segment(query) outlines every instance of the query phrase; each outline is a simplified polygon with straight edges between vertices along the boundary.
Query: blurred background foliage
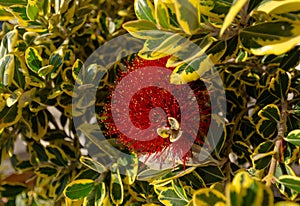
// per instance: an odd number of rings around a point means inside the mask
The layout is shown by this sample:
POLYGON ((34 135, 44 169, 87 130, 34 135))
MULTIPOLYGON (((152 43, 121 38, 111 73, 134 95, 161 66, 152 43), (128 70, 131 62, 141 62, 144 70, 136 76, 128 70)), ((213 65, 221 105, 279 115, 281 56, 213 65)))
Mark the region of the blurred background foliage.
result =
MULTIPOLYGON (((0 19, 3 23, 0 35, 0 157, 1 164, 0 183, 0 205, 187 205, 298 205, 300 188, 299 153, 300 140, 299 81, 300 4, 299 0, 237 0, 153 0, 118 1, 74 0, 0 0, 0 19), (127 32, 146 42, 138 55, 146 59, 158 59, 166 56, 162 49, 167 49, 173 53, 166 66, 175 67, 170 80, 173 84, 182 84, 197 80, 208 71, 208 60, 213 62, 223 81, 227 103, 226 124, 222 143, 211 155, 215 161, 202 165, 184 167, 180 165, 161 171, 145 168, 141 171, 137 170, 138 159, 134 154, 129 158, 120 158, 108 168, 104 162, 99 162, 81 153, 82 145, 72 123, 72 103, 73 89, 78 72, 91 53, 106 42, 127 32), (194 53, 176 40, 179 34, 202 48, 201 52, 194 53), (156 39, 148 33, 154 30, 173 32, 171 36, 156 39), (14 148, 18 139, 23 142, 25 150, 24 154, 17 154, 14 148), (14 171, 7 175, 5 165, 6 160, 10 162, 14 171)), ((91 76, 97 71, 90 68, 91 76)), ((91 127, 88 136, 94 134, 91 127)))

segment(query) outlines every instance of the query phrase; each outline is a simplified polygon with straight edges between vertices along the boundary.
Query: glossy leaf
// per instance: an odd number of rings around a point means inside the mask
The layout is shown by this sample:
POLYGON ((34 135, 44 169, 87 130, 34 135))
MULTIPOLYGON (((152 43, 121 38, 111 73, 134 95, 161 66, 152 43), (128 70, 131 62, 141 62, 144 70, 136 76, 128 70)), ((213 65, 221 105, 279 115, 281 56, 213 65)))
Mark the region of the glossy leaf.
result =
POLYGON ((256 128, 258 132, 262 137, 267 138, 271 137, 277 131, 273 128, 277 128, 277 124, 280 120, 281 119, 280 114, 280 112, 277 106, 273 104, 271 104, 264 107, 264 108, 259 111, 258 115, 260 118, 260 119, 256 127, 256 128))
POLYGON ((63 52, 64 51, 60 50, 52 54, 51 55, 49 60, 49 64, 53 66, 53 68, 51 72, 51 78, 55 78, 58 74, 58 73, 60 70, 62 66, 63 62, 63 58, 62 54, 63 52))
POLYGON ((228 186, 228 193, 227 198, 229 198, 228 203, 230 205, 252 206, 259 205, 270 205, 270 206, 274 205, 273 195, 271 189, 267 187, 253 178, 251 178, 249 174, 245 172, 241 172, 237 174, 236 174, 232 182, 233 183, 228 186))
POLYGON ((163 33, 157 31, 157 26, 153 23, 149 21, 145 20, 137 20, 133 21, 127 22, 122 25, 124 29, 128 31, 129 33, 135 37, 143 39, 150 39, 157 38, 163 36, 163 33))
POLYGON ((204 189, 197 190, 193 195, 193 203, 194 205, 211 206, 217 206, 225 205, 226 201, 226 199, 224 195, 220 192, 214 189, 206 188, 202 188, 204 189))
POLYGON ((152 21, 150 22, 156 23, 154 16, 154 7, 151 1, 149 0, 135 0, 134 3, 134 8, 136 16, 141 20, 145 20, 152 21))
POLYGON ((253 26, 248 27, 242 30, 240 34, 240 39, 243 46, 252 53, 256 55, 263 55, 272 54, 279 55, 285 53, 291 49, 299 42, 300 36, 300 24, 283 21, 274 21, 272 22, 259 23, 253 26))
POLYGON ((188 34, 192 34, 196 32, 199 29, 200 15, 199 0, 176 0, 174 1, 176 12, 176 14, 177 20, 184 32, 188 34))
POLYGON ((89 179, 82 179, 78 180, 75 180, 73 181, 69 184, 67 186, 64 190, 64 195, 70 199, 73 200, 78 200, 83 198, 87 196, 92 190, 94 186, 94 181, 89 179))
POLYGON ((170 78, 171 83, 176 84, 186 84, 186 83, 194 81, 198 79, 206 72, 213 68, 213 64, 210 59, 209 56, 203 55, 203 56, 196 58, 193 60, 182 65, 177 66, 173 71, 170 78))
MULTIPOLYGON (((296 176, 296 175, 292 168, 288 165, 284 163, 277 163, 275 173, 275 175, 274 175, 277 179, 283 175, 285 175, 296 176)), ((298 192, 295 191, 285 186, 285 185, 278 182, 276 182, 276 185, 280 192, 282 194, 287 197, 291 200, 293 200, 297 197, 298 193, 298 192)))
POLYGON ((278 180, 279 183, 282 184, 287 187, 298 192, 300 192, 300 177, 293 176, 287 175, 283 175, 279 177, 278 180))
POLYGON ((0 59, 0 83, 1 83, 5 86, 10 86, 12 83, 14 75, 15 67, 14 55, 9 54, 0 59))
POLYGON ((160 193, 158 197, 159 201, 165 205, 169 205, 176 206, 185 205, 187 204, 187 200, 183 199, 175 192, 174 188, 170 187, 165 187, 163 188, 162 188, 160 193))
POLYGON ((265 141, 267 142, 263 142, 257 147, 256 147, 251 157, 253 164, 254 168, 258 170, 264 169, 264 168, 268 167, 271 161, 272 157, 274 153, 273 148, 274 150, 274 143, 270 141, 265 141))
POLYGON ((287 137, 283 139, 285 139, 288 143, 289 142, 294 145, 299 146, 300 146, 300 131, 299 129, 295 129, 297 130, 294 130, 288 133, 287 137))
POLYGON ((269 90, 271 94, 282 100, 286 99, 286 97, 290 88, 291 82, 291 77, 290 73, 283 71, 285 70, 278 69, 274 76, 271 80, 269 90))
POLYGON ((0 120, 0 128, 3 128, 8 127, 17 123, 20 119, 22 115, 22 111, 21 107, 17 104, 15 104, 10 107, 5 106, 2 108, 0 108, 1 109, 0 112, 1 119, 0 120))
POLYGON ((39 53, 38 50, 33 47, 28 47, 25 52, 25 60, 27 65, 33 72, 38 73, 38 72, 43 65, 42 58, 39 53))
POLYGON ((264 13, 271 14, 278 14, 291 12, 300 10, 300 1, 298 0, 290 0, 280 1, 276 1, 272 0, 274 1, 268 1, 264 2, 261 4, 259 6, 256 10, 257 11, 266 12, 264 13))
POLYGON ((170 19, 169 15, 168 8, 164 2, 163 0, 156 0, 154 1, 155 9, 155 18, 157 22, 158 25, 162 28, 169 28, 170 26, 170 19))

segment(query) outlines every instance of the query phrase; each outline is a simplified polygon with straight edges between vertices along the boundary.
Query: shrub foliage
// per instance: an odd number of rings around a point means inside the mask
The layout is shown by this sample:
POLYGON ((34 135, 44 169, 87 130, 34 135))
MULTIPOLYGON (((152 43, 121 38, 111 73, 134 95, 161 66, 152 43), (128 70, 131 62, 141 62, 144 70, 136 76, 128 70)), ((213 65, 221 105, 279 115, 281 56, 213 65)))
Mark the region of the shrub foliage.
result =
MULTIPOLYGON (((300 117, 299 88, 300 72, 297 68, 300 58, 299 44, 300 40, 300 0, 235 0, 138 0, 132 1, 60 0, 0 0, 0 20, 4 21, 0 35, 0 158, 1 164, 9 159, 16 173, 6 176, 1 168, 0 185, 1 202, 13 205, 195 205, 298 205, 300 189, 299 154, 300 138, 300 117), (223 141, 211 154, 212 161, 206 164, 186 167, 180 165, 161 171, 146 168, 141 171, 137 170, 138 159, 133 153, 130 159, 120 158, 111 166, 81 154, 82 145, 72 123, 72 103, 73 89, 78 71, 92 52, 109 40, 128 31, 135 37, 144 41, 144 47, 139 51, 139 56, 146 59, 157 59, 166 56, 161 50, 161 45, 168 45, 173 56, 181 58, 169 58, 167 66, 175 67, 170 79, 171 83, 182 84, 197 80, 207 71, 207 59, 213 62, 223 82, 226 96, 227 108, 223 141), (202 48, 201 52, 195 53, 184 50, 184 45, 176 41, 177 35, 181 35, 202 48), (14 144, 18 138, 25 143, 26 155, 14 154, 14 144), (156 30, 172 32, 174 34, 167 38, 152 38, 148 32, 156 30), (57 110, 60 116, 54 116, 53 110, 57 110)), ((88 135, 93 135, 93 127, 88 135)), ((96 72, 89 68, 90 73, 96 72)))

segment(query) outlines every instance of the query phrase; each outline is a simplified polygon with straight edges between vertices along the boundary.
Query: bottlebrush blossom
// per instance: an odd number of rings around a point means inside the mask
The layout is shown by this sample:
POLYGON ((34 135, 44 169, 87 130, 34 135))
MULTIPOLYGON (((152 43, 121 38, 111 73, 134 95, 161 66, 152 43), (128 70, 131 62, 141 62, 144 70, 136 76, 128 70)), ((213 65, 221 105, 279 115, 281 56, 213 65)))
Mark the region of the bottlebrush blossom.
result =
POLYGON ((111 90, 109 99, 101 115, 101 124, 105 124, 107 138, 111 137, 115 137, 118 143, 130 151, 145 156, 154 156, 166 161, 181 162, 185 164, 188 159, 192 157, 192 144, 196 144, 200 145, 204 142, 210 123, 210 113, 211 111, 208 92, 202 81, 198 80, 186 85, 175 85, 169 83, 170 75, 173 69, 165 66, 169 57, 162 58, 157 60, 145 60, 136 56, 130 61, 125 61, 126 69, 118 71, 114 86, 111 90), (160 157, 163 153, 167 154, 165 159, 160 157))

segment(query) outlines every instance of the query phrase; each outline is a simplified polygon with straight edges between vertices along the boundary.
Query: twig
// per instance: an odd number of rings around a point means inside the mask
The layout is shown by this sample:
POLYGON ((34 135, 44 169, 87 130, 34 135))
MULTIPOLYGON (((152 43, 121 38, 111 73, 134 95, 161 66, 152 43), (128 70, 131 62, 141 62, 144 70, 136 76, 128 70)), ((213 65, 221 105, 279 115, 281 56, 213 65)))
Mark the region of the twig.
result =
POLYGON ((266 177, 264 178, 266 182, 266 186, 270 187, 273 182, 273 178, 276 170, 277 161, 279 160, 280 151, 281 147, 281 142, 284 137, 284 132, 286 131, 286 127, 287 109, 287 103, 286 101, 282 101, 282 107, 281 116, 281 120, 279 124, 278 135, 275 142, 274 153, 272 157, 268 173, 266 177))

